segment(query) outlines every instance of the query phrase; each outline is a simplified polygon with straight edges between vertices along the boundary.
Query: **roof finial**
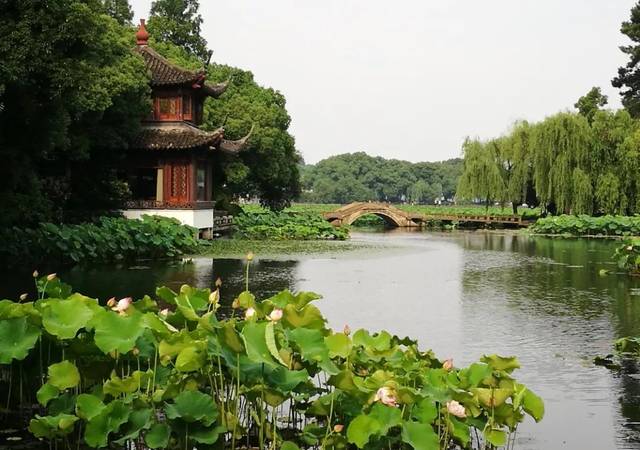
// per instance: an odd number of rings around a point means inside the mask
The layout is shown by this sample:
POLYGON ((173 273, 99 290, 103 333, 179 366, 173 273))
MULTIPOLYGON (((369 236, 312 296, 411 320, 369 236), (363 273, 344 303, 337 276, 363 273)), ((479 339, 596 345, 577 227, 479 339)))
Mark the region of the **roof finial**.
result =
POLYGON ((149 34, 146 29, 145 26, 145 19, 140 19, 140 24, 138 30, 136 34, 137 44, 139 46, 147 46, 148 44, 149 34))

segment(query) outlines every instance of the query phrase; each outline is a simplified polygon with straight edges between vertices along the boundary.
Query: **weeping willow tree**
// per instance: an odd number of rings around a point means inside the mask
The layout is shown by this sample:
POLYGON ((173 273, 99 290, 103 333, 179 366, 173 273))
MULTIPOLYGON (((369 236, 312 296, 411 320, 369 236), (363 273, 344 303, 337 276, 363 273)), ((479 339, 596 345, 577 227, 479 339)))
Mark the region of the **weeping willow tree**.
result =
POLYGON ((575 214, 586 214, 591 215, 593 212, 594 197, 593 196, 593 188, 590 176, 583 170, 579 168, 575 168, 572 175, 572 179, 574 196, 572 212, 575 214))
POLYGON ((464 162, 463 163, 463 171, 459 181, 456 196, 461 199, 472 200, 483 200, 488 209, 489 204, 493 201, 497 200, 501 201, 504 197, 505 187, 501 174, 496 154, 500 144, 495 141, 484 143, 476 139, 466 139, 463 145, 464 162))
POLYGON ((628 215, 640 212, 640 180, 637 178, 640 173, 640 130, 636 130, 626 138, 620 146, 619 150, 620 158, 620 167, 619 174, 621 186, 620 187, 621 191, 620 208, 621 212, 628 215))
POLYGON ((505 187, 505 200, 510 201, 512 204, 514 214, 517 214, 517 206, 523 202, 526 197, 527 186, 531 175, 531 159, 530 144, 531 128, 527 121, 515 122, 513 129, 508 136, 503 138, 502 157, 502 161, 501 166, 503 167, 502 176, 505 187))
MULTIPOLYGON (((574 192, 574 185, 573 172, 576 167, 582 169, 585 173, 589 173, 593 144, 592 132, 588 122, 583 116, 570 113, 559 113, 546 119, 534 127, 531 142, 531 150, 533 158, 533 179, 536 192, 541 203, 551 212, 560 211, 570 213, 574 196, 584 196, 584 193, 574 192)), ((584 183, 579 183, 578 187, 584 186, 584 183)))

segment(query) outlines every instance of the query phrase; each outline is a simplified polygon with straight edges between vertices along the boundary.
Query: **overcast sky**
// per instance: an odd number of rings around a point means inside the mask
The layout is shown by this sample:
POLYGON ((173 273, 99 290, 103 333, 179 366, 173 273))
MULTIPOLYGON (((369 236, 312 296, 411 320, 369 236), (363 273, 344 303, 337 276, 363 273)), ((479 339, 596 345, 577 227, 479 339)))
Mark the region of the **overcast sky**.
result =
MULTIPOLYGON (((626 59, 617 46, 627 43, 619 31, 621 22, 627 19, 635 0, 322 0, 200 0, 204 32, 215 61, 253 71, 259 84, 277 89, 285 95, 297 146, 308 164, 338 153, 365 151, 370 154, 413 161, 436 161, 458 156, 465 136, 494 137, 504 132, 517 119, 538 120, 553 113, 571 108, 577 99, 593 86, 601 86, 613 107, 619 107, 619 95, 609 82, 626 59)), ((132 0, 136 18, 147 17, 151 0, 132 0)))

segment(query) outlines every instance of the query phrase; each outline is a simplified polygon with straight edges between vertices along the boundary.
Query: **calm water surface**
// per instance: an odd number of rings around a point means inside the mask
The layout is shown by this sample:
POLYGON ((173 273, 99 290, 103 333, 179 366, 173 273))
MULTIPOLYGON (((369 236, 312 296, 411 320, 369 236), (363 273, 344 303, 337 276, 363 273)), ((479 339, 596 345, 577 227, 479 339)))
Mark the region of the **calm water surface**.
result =
MULTIPOLYGON (((323 294, 325 298, 318 304, 333 328, 342 328, 346 322, 354 329, 361 327, 417 337, 424 348, 432 348, 439 357, 453 357, 458 365, 469 364, 485 353, 519 356, 523 368, 515 374, 545 399, 547 412, 541 424, 526 423, 518 432, 518 449, 566 449, 577 450, 640 449, 640 381, 634 376, 614 374, 591 363, 595 355, 608 353, 615 338, 640 333, 640 281, 622 275, 598 276, 601 268, 615 269, 610 257, 616 242, 580 239, 566 240, 479 232, 447 234, 396 231, 385 233, 355 233, 352 239, 373 244, 374 248, 334 255, 296 256, 257 260, 252 267, 251 289, 264 297, 283 289, 310 290, 323 294)), ((164 284, 176 287, 184 283, 209 287, 218 276, 224 280, 224 295, 229 300, 243 288, 242 260, 199 258, 192 263, 117 269, 73 270, 61 276, 81 292, 102 298, 152 293, 156 285, 164 284)))

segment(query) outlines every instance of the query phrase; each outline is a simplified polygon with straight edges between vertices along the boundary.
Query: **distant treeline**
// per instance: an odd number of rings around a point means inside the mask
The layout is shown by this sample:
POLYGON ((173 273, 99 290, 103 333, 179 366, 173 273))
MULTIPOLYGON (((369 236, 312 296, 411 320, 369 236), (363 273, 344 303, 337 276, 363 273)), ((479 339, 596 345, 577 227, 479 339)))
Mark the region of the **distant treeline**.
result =
POLYGON ((370 156, 363 152, 336 155, 314 164, 301 167, 303 193, 301 197, 302 201, 325 203, 349 203, 355 201, 369 201, 408 202, 430 204, 439 199, 453 199, 462 167, 462 159, 453 159, 441 162, 425 162, 413 163, 406 161, 370 156))

